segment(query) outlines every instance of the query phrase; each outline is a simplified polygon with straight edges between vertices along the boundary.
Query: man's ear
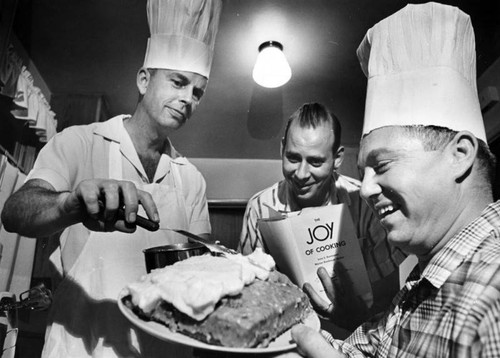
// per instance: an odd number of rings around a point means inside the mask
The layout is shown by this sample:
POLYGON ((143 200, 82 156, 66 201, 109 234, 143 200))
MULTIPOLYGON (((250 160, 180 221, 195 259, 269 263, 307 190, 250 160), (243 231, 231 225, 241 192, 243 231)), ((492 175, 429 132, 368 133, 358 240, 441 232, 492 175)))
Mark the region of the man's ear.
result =
POLYGON ((470 173, 476 159, 479 145, 477 138, 473 134, 468 131, 459 131, 449 144, 449 149, 450 147, 452 157, 455 179, 458 182, 463 181, 470 173))
POLYGON ((285 139, 283 136, 280 142, 280 153, 283 158, 285 146, 285 139))
POLYGON ((138 71, 136 78, 136 82, 138 90, 140 94, 140 95, 144 95, 146 92, 151 76, 150 72, 145 67, 141 67, 138 71))
POLYGON ((345 151, 343 146, 340 146, 335 154, 334 161, 334 169, 337 170, 339 169, 343 161, 344 157, 344 151, 345 151))

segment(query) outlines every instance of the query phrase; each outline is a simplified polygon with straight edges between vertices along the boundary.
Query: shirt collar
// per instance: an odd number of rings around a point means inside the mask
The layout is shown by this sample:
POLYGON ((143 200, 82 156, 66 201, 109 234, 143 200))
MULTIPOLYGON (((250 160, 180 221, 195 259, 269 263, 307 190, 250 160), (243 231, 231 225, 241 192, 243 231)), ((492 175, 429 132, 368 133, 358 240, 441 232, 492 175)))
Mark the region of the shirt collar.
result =
POLYGON ((500 215, 500 200, 487 206, 479 217, 474 220, 448 241, 442 249, 433 257, 425 268, 422 273, 422 278, 426 279, 434 286, 439 289, 455 270, 463 263, 466 258, 471 256, 476 250, 483 240, 493 232, 499 237, 500 215))
POLYGON ((123 128, 123 120, 132 116, 128 115, 118 115, 104 122, 100 123, 94 127, 94 134, 99 135, 111 141, 115 142, 120 143, 121 131, 122 126, 123 128))
MULTIPOLYGON (((99 135, 111 141, 119 143, 121 142, 121 131, 123 127, 123 121, 126 119, 132 117, 129 115, 119 115, 114 117, 107 121, 100 123, 100 125, 95 127, 94 134, 99 135)), ((183 165, 187 164, 187 159, 180 153, 175 149, 168 138, 168 145, 165 150, 163 154, 167 155, 174 163, 183 165)))

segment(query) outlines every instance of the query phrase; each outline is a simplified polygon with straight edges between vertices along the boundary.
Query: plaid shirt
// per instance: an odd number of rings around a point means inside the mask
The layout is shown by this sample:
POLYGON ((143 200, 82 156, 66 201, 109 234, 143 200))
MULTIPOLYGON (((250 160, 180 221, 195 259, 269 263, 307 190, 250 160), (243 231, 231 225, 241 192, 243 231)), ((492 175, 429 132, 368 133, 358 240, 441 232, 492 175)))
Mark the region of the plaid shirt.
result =
POLYGON ((488 206, 479 217, 453 237, 431 260, 421 274, 417 265, 410 275, 405 285, 395 298, 391 309, 380 320, 373 320, 362 325, 345 341, 331 341, 332 345, 338 347, 350 357, 500 357, 500 239, 500 201, 488 206))

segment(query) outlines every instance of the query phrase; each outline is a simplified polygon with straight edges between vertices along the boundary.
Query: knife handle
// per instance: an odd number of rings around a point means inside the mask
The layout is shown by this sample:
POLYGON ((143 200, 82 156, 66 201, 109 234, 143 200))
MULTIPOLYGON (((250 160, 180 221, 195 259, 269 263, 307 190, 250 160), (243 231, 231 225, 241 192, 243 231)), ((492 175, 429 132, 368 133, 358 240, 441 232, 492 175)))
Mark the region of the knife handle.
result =
MULTIPOLYGON (((149 231, 155 231, 159 230, 159 223, 155 222, 137 214, 135 224, 149 231)), ((120 218, 124 219, 125 217, 125 212, 123 208, 119 208, 121 209, 118 209, 118 214, 120 218)))

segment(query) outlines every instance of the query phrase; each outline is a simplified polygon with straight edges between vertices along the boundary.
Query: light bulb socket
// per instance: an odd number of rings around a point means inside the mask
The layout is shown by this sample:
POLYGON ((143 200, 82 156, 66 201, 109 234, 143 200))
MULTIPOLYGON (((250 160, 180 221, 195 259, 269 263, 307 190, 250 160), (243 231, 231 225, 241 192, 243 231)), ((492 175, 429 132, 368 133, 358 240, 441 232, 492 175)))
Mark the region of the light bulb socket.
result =
POLYGON ((260 52, 264 49, 268 47, 275 47, 283 51, 283 46, 280 42, 274 41, 267 41, 263 43, 258 47, 258 51, 260 52))

